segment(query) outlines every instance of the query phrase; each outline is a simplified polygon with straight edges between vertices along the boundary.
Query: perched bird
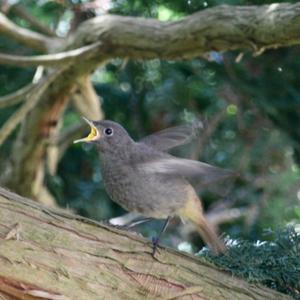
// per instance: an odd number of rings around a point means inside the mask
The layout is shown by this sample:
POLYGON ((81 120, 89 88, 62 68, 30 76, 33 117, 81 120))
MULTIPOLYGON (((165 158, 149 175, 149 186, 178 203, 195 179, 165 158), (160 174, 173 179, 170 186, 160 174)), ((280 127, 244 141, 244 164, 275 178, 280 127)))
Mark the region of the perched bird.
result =
POLYGON ((105 187, 111 199, 130 212, 136 212, 147 217, 162 219, 167 219, 174 216, 178 216, 193 223, 202 238, 215 254, 219 254, 225 251, 225 246, 223 242, 217 235, 214 229, 204 217, 201 202, 189 180, 197 176, 203 185, 220 180, 232 175, 232 172, 215 167, 199 161, 177 158, 166 152, 176 146, 189 142, 195 131, 195 125, 186 125, 170 128, 148 136, 135 143, 124 128, 119 124, 109 120, 97 121, 84 120, 91 126, 91 133, 85 138, 73 142, 87 142, 95 144, 100 153, 100 165, 105 187))

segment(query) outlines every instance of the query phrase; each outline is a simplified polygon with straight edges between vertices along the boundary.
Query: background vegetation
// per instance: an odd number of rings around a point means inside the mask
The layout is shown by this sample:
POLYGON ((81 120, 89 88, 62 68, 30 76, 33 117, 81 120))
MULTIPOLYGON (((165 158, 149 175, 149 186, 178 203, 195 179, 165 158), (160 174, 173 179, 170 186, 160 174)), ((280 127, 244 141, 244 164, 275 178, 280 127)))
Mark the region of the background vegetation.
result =
MULTIPOLYGON (((249 53, 231 52, 225 53, 211 52, 208 56, 186 61, 164 61, 156 59, 148 61, 136 61, 115 59, 93 73, 93 84, 99 96, 105 118, 121 123, 136 139, 164 128, 198 119, 202 120, 205 126, 198 139, 189 145, 176 150, 175 155, 197 159, 222 167, 237 170, 242 176, 232 184, 228 193, 203 194, 204 205, 211 217, 231 239, 242 238, 253 241, 271 238, 262 234, 266 228, 276 229, 292 223, 299 232, 300 208, 300 90, 300 71, 299 46, 268 51, 257 57, 249 53)), ((103 187, 100 170, 97 163, 98 155, 91 145, 71 145, 60 160, 56 173, 48 172, 45 177, 46 185, 60 206, 65 207, 85 216, 99 220, 107 219, 125 213, 122 209, 110 201, 103 187)), ((113 13, 129 16, 140 16, 156 18, 163 20, 175 20, 181 17, 225 2, 192 0, 160 1, 119 0, 111 1, 35 1, 25 0, 20 2, 27 11, 62 36, 71 31, 79 15, 82 21, 104 13, 107 9, 113 13)), ((32 80, 35 68, 21 68, 1 65, 0 70, 0 95, 5 95, 18 89, 32 80)), ((162 242, 187 251, 198 251, 202 243, 185 227, 181 227, 175 220, 162 242)), ((0 35, 0 52, 28 55, 39 54, 36 50, 30 49, 0 35)), ((0 148, 0 166, 4 166, 18 132, 19 127, 0 148)), ((81 121, 78 112, 70 105, 64 113, 62 126, 66 128, 81 121)), ((137 228, 148 236, 153 236, 161 224, 158 220, 137 228)), ((31 28, 30 24, 12 9, 6 12, 10 19, 21 26, 31 28)), ((0 109, 0 126, 20 106, 0 109)), ((243 1, 227 0, 225 4, 264 4, 270 1, 243 1)), ((6 7, 3 0, 2 10, 6 7)))

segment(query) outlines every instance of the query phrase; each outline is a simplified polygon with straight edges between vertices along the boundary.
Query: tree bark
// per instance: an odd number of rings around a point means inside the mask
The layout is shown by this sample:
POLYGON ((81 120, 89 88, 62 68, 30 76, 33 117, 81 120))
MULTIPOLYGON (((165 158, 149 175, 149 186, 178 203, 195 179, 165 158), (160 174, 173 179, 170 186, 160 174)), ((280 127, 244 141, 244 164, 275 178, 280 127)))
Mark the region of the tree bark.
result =
POLYGON ((300 44, 300 3, 292 4, 282 3, 259 6, 233 6, 223 5, 201 11, 177 21, 163 22, 157 20, 133 17, 125 17, 113 15, 100 16, 85 22, 80 26, 70 41, 70 47, 76 47, 95 42, 102 42, 103 46, 102 52, 113 57, 125 57, 135 59, 149 59, 153 58, 168 59, 191 59, 212 51, 226 51, 238 49, 242 50, 249 49, 258 54, 269 48, 275 48, 300 44))
POLYGON ((87 219, 58 210, 48 209, 36 203, 0 188, 0 299, 25 299, 29 300, 40 299, 91 299, 123 299, 229 299, 290 299, 290 297, 261 286, 250 284, 218 269, 204 260, 172 250, 160 247, 154 259, 151 255, 151 243, 133 233, 115 229, 87 219))

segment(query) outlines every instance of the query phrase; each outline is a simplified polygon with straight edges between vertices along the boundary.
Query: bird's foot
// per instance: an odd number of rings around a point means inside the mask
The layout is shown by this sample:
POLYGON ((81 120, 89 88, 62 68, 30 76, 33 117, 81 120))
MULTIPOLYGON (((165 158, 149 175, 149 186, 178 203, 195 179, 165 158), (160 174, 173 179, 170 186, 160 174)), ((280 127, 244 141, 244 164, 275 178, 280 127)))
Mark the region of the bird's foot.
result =
POLYGON ((160 238, 165 231, 168 225, 171 218, 172 217, 168 217, 165 221, 165 222, 161 230, 156 238, 152 238, 152 247, 153 245, 152 252, 152 257, 154 257, 159 245, 160 238))
POLYGON ((159 237, 152 237, 152 254, 151 252, 152 257, 155 257, 155 255, 158 249, 159 243, 159 237))

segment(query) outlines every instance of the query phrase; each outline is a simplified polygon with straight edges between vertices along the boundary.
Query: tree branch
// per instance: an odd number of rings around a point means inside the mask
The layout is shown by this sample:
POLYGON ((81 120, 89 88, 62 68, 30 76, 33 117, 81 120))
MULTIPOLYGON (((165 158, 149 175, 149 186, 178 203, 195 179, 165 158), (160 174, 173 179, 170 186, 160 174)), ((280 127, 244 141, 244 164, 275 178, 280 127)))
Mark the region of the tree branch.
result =
POLYGON ((75 61, 77 59, 86 59, 91 56, 97 52, 96 50, 101 47, 101 42, 97 42, 90 45, 84 46, 80 48, 74 50, 70 50, 65 52, 56 53, 52 54, 31 56, 23 56, 6 54, 0 53, 0 64, 11 65, 15 65, 21 67, 33 66, 37 66, 41 65, 50 67, 62 65, 75 61))
POLYGON ((194 299, 225 299, 262 300, 266 299, 287 300, 292 298, 278 292, 259 285, 250 284, 219 269, 204 259, 160 247, 154 259, 151 255, 151 243, 133 233, 118 230, 95 221, 67 213, 58 209, 50 209, 0 188, 0 296, 16 299, 96 299, 194 299))
POLYGON ((103 113, 101 109, 99 97, 96 92, 91 81, 91 75, 86 75, 88 76, 83 76, 77 80, 77 89, 72 98, 72 103, 74 107, 78 112, 81 115, 91 120, 99 120, 103 118, 103 113))
POLYGON ((0 12, 0 33, 14 39, 19 42, 25 45, 38 50, 45 52, 58 46, 62 41, 58 38, 51 38, 39 33, 23 28, 15 24, 7 18, 4 14, 0 12))
MULTIPOLYGON (((40 56, 26 57, 0 54, 0 63, 24 66, 35 65, 45 65, 62 64, 81 54, 76 52, 91 50, 79 47, 92 47, 98 43, 98 51, 94 51, 92 62, 102 63, 104 59, 119 57, 125 58, 142 59, 160 58, 167 59, 187 59, 200 56, 210 51, 227 51, 237 49, 249 49, 260 55, 266 49, 300 44, 300 3, 292 4, 282 3, 259 6, 230 6, 224 5, 204 10, 184 18, 178 21, 166 22, 150 19, 109 15, 97 17, 83 23, 69 41, 66 48, 80 48, 65 52, 40 56), (91 43, 93 46, 84 46, 91 43)), ((5 16, 0 14, 0 31, 5 16)), ((12 32, 18 32, 18 30, 26 30, 21 28, 12 32)), ((27 35, 23 34, 22 39, 27 35)))
POLYGON ((200 56, 210 51, 225 51, 237 49, 249 49, 260 55, 266 49, 300 44, 300 3, 293 4, 285 3, 276 4, 257 6, 233 6, 223 5, 207 9, 186 17, 178 21, 168 22, 162 22, 152 19, 111 15, 100 16, 87 21, 80 26, 70 41, 70 45, 78 47, 91 42, 101 41, 107 47, 103 48, 110 57, 126 57, 136 59, 149 59, 153 58, 170 59, 188 59, 200 56))

